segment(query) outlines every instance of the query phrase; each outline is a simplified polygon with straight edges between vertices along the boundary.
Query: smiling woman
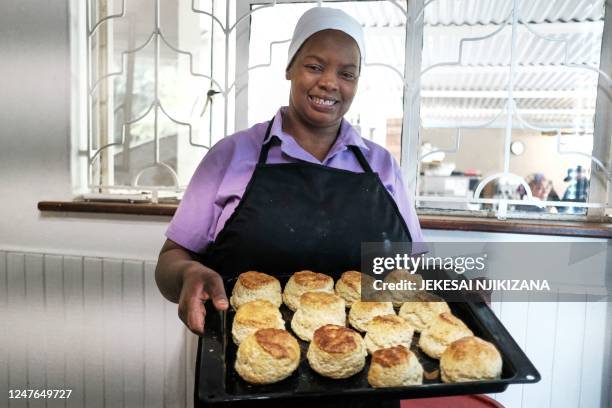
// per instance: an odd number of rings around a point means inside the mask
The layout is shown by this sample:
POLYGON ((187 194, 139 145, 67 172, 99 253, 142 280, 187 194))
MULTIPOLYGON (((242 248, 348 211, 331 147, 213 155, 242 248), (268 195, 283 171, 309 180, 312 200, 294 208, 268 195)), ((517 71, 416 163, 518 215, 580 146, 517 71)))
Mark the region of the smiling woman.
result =
POLYGON ((223 281, 248 271, 255 271, 284 276, 302 270, 321 272, 337 277, 344 271, 361 269, 361 243, 386 241, 401 242, 422 241, 421 227, 406 193, 398 164, 387 150, 361 136, 344 118, 356 93, 359 74, 365 52, 362 29, 359 23, 347 14, 337 9, 318 7, 306 12, 298 21, 288 53, 286 77, 291 83, 289 106, 280 108, 273 119, 227 137, 213 147, 198 166, 166 234, 167 240, 160 253, 156 273, 159 288, 168 299, 179 303, 179 316, 192 332, 202 335, 204 328, 205 312, 203 301, 211 298, 216 309, 225 310, 228 304, 223 281))

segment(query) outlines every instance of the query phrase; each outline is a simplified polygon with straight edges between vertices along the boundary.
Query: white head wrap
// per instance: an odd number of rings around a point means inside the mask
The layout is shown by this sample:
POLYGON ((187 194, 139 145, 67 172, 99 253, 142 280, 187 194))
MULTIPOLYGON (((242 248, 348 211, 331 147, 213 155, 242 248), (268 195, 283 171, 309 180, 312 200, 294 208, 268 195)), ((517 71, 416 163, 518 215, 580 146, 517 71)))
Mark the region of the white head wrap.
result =
POLYGON ((363 31, 359 22, 346 13, 338 9, 323 7, 315 7, 305 12, 299 19, 295 28, 289 49, 286 68, 288 68, 294 57, 302 45, 309 37, 318 32, 328 29, 332 29, 342 31, 354 39, 358 46, 360 53, 360 67, 363 66, 365 58, 365 45, 363 31))

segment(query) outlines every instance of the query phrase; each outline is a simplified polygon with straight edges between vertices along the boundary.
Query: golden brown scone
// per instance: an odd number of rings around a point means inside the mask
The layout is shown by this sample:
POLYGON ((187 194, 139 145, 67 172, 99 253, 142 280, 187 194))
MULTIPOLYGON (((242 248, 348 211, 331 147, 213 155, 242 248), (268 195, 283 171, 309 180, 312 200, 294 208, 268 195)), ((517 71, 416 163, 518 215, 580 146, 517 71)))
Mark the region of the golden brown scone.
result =
POLYGON ((376 388, 385 387, 396 387, 422 384, 423 369, 416 356, 408 349, 400 345, 395 347, 379 349, 372 354, 372 358, 368 374, 368 381, 371 386, 376 388))
POLYGON ((367 349, 370 354, 377 350, 391 347, 401 345, 410 350, 414 329, 410 324, 400 317, 394 314, 388 315, 376 316, 367 324, 367 331, 364 340, 367 349))
POLYGON ((311 341, 314 331, 323 325, 330 324, 345 326, 346 322, 345 301, 340 297, 330 293, 324 292, 305 292, 300 298, 300 304, 291 321, 291 328, 298 337, 305 341, 311 341))
POLYGON ((276 278, 264 273, 253 271, 249 271, 244 273, 240 274, 233 289, 230 299, 230 303, 235 310, 238 310, 241 305, 248 302, 259 299, 263 300, 267 300, 279 308, 282 302, 281 295, 281 289, 280 282, 276 278))
POLYGON ((349 316, 348 317, 350 325, 354 328, 362 332, 365 332, 367 328, 367 324, 376 316, 383 315, 395 314, 392 303, 390 302, 366 302, 358 301, 353 303, 349 312, 349 316))
POLYGON ((334 282, 332 278, 327 275, 306 270, 294 273, 287 282, 283 294, 283 300, 287 307, 293 311, 296 311, 299 305, 299 300, 301 295, 306 292, 316 291, 323 292, 334 293, 334 282))
MULTIPOLYGON (((421 275, 416 273, 412 274, 409 270, 401 269, 396 269, 387 274, 384 280, 385 283, 395 283, 397 284, 406 281, 414 282, 417 288, 420 288, 423 280, 421 275)), ((394 306, 400 308, 404 302, 416 300, 416 295, 425 292, 418 290, 399 290, 395 289, 393 290, 389 289, 390 296, 394 306)))
POLYGON ((449 312, 445 312, 440 314, 435 318, 430 326, 422 332, 419 341, 419 347, 428 355, 433 358, 439 359, 442 354, 448 345, 454 341, 467 336, 473 336, 472 331, 458 318, 449 312))
POLYGON ((335 289, 336 294, 344 299, 346 303, 346 307, 350 307, 354 302, 361 299, 361 288, 362 274, 357 271, 346 271, 341 275, 340 279, 336 282, 335 289))
POLYGON ((242 342, 238 348, 235 366, 236 371, 245 381, 255 384, 268 384, 280 381, 291 375, 298 367, 300 360, 300 348, 296 339, 288 331, 270 328, 268 329, 261 329, 250 335, 242 342))
POLYGON ((270 328, 284 329, 284 321, 278 307, 266 300, 255 300, 241 305, 234 317, 232 328, 232 337, 235 344, 239 345, 246 337, 259 329, 270 328))
POLYGON ((437 316, 441 313, 450 312, 450 309, 447 303, 441 298, 435 295, 424 292, 415 295, 415 300, 405 302, 401 307, 398 314, 407 321, 414 327, 416 332, 420 332, 428 327, 434 319, 437 316))
POLYGON ((443 382, 451 383, 456 382, 474 381, 498 379, 501 375, 502 369, 502 359, 500 353, 493 344, 473 336, 468 336, 455 341, 450 344, 442 354, 440 361, 441 378, 443 382))
POLYGON ((365 364, 365 358, 367 354, 363 340, 357 332, 345 327, 333 325, 326 325, 319 328, 315 331, 307 353, 307 359, 312 369, 321 375, 336 379, 347 378, 361 371, 365 364))

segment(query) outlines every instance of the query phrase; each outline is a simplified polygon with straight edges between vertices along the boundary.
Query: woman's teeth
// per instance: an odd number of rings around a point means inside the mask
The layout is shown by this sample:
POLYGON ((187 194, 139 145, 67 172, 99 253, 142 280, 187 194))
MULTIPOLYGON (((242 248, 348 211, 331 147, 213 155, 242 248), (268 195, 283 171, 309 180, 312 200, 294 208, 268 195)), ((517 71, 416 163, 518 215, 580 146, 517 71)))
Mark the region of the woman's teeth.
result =
POLYGON ((328 100, 315 97, 311 96, 310 98, 314 103, 322 105, 330 106, 335 104, 337 102, 334 100, 328 100))

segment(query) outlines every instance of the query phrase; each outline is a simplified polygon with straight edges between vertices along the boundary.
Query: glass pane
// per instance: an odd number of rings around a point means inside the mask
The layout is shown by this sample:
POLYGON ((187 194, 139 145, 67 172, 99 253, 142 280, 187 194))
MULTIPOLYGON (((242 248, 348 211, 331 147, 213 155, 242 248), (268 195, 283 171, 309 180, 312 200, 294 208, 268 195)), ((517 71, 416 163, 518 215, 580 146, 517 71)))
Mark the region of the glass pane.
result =
MULTIPOLYGON (((483 0, 461 1, 442 0, 429 4, 425 9, 421 88, 421 155, 418 205, 422 208, 477 210, 495 209, 497 204, 469 202, 480 185, 479 198, 505 198, 509 200, 528 200, 528 189, 533 195, 532 204, 541 201, 586 201, 590 175, 596 93, 603 27, 603 0, 590 3, 559 0, 548 2, 520 2, 514 48, 512 41, 512 1, 491 2, 483 0)), ((539 206, 509 204, 508 211, 548 213, 585 213, 585 208, 557 205, 539 206)))

